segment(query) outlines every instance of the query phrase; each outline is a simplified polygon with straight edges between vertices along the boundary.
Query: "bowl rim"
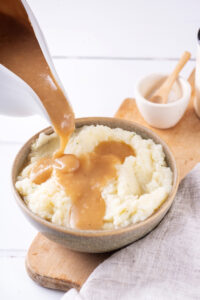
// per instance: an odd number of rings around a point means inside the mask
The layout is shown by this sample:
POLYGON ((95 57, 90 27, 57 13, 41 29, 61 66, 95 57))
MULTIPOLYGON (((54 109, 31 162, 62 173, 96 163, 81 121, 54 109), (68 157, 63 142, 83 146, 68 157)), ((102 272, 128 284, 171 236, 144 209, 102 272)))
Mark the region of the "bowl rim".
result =
POLYGON ((149 101, 144 97, 140 91, 140 86, 144 80, 150 79, 150 78, 154 76, 165 77, 169 75, 170 74, 165 73, 161 73, 157 72, 159 73, 151 73, 143 77, 142 77, 136 82, 135 87, 135 95, 137 95, 136 99, 137 101, 147 105, 147 106, 159 108, 173 108, 177 106, 183 105, 185 101, 188 102, 189 102, 191 93, 191 88, 190 84, 186 79, 179 75, 178 77, 178 81, 179 79, 181 85, 185 92, 180 98, 175 101, 163 104, 164 103, 154 103, 150 101, 149 101))
MULTIPOLYGON (((179 177, 178 170, 175 158, 172 151, 166 143, 154 132, 150 129, 136 122, 131 121, 118 118, 108 117, 87 117, 83 118, 79 118, 75 119, 76 128, 79 128, 85 125, 102 125, 102 122, 110 122, 123 123, 127 125, 133 126, 145 132, 154 142, 158 144, 155 140, 159 141, 159 143, 166 149, 164 149, 167 154, 172 162, 173 168, 174 168, 172 189, 169 195, 165 201, 161 205, 153 214, 143 221, 137 223, 133 223, 121 228, 93 230, 84 230, 61 226, 46 220, 37 215, 30 210, 23 199, 20 195, 15 186, 16 179, 15 172, 21 156, 24 152, 42 132, 49 134, 53 133, 54 131, 52 127, 48 127, 40 131, 33 136, 21 147, 16 156, 13 163, 12 168, 11 175, 12 191, 15 197, 17 203, 22 210, 32 219, 41 225, 59 233, 77 236, 92 237, 96 237, 116 235, 121 234, 125 232, 131 232, 141 227, 145 226, 149 223, 151 224, 156 217, 160 214, 164 213, 167 207, 170 207, 173 201, 178 188, 179 182, 179 177)), ((112 128, 121 128, 120 126, 112 128)))

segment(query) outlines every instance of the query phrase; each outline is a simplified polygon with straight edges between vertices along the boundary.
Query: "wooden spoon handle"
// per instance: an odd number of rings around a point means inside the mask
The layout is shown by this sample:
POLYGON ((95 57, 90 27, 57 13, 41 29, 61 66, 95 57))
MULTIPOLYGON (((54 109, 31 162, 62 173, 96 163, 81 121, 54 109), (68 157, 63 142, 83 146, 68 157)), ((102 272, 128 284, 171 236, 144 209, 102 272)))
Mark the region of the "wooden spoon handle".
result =
POLYGON ((186 63, 190 58, 191 54, 189 52, 185 51, 181 57, 173 72, 171 74, 167 79, 164 84, 167 85, 172 85, 176 79, 177 79, 178 75, 186 63))
POLYGON ((172 87, 172 86, 177 78, 180 72, 188 60, 190 59, 191 55, 189 52, 185 51, 181 57, 173 72, 170 75, 163 84, 160 89, 160 93, 161 92, 165 94, 165 97, 163 97, 163 103, 165 103, 167 102, 169 93, 172 87))

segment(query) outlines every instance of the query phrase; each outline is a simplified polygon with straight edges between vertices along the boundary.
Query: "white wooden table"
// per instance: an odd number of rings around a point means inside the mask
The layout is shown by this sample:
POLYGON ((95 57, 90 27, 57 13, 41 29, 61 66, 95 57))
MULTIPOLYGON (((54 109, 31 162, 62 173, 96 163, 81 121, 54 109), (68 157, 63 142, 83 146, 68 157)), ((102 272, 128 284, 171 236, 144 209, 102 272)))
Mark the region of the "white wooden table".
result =
MULTIPOLYGON (((182 73, 187 76, 195 63, 196 37, 197 31, 200 26, 200 0, 185 1, 179 0, 170 0, 166 1, 154 0, 148 1, 140 0, 29 0, 28 1, 40 24, 48 43, 58 73, 67 91, 77 117, 84 116, 112 116, 115 112, 124 98, 134 96, 134 85, 137 79, 147 73, 156 72, 169 72, 185 49, 192 52, 192 58, 182 73)), ((16 205, 10 189, 10 175, 12 162, 17 152, 21 146, 30 136, 48 125, 44 120, 37 116, 22 119, 5 117, 0 115, 0 184, 1 198, 0 239, 0 299, 59 299, 64 293, 41 288, 31 281, 25 271, 24 262, 26 252, 36 232, 26 220, 16 205)))

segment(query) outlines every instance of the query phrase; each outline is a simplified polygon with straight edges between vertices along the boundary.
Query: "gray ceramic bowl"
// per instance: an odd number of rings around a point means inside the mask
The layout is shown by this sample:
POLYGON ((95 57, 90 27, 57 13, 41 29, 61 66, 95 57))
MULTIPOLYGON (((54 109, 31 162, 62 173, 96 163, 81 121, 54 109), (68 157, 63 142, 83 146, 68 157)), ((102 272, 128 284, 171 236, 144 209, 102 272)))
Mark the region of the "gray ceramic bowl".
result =
MULTIPOLYGON (((151 138, 156 143, 162 145, 166 156, 166 160, 173 172, 173 185, 171 193, 166 200, 156 212, 147 219, 139 223, 130 225, 121 229, 107 230, 82 230, 67 228, 52 223, 43 219, 32 212, 29 209, 15 187, 16 178, 22 169, 26 161, 32 143, 36 140, 40 133, 38 133, 29 140, 20 150, 15 159, 12 170, 12 186, 17 203, 30 222, 44 235, 48 238, 69 248, 78 251, 94 253, 111 251, 122 247, 137 240, 145 235, 153 229, 160 222, 167 212, 172 204, 178 187, 178 178, 176 162, 173 155, 167 145, 154 133, 150 130, 136 123, 114 118, 90 118, 76 119, 76 127, 78 128, 84 125, 94 125, 99 124, 108 126, 112 128, 116 128, 118 127, 130 131, 134 131, 144 138, 151 138)), ((52 128, 48 128, 41 131, 49 134, 53 132, 52 128)))

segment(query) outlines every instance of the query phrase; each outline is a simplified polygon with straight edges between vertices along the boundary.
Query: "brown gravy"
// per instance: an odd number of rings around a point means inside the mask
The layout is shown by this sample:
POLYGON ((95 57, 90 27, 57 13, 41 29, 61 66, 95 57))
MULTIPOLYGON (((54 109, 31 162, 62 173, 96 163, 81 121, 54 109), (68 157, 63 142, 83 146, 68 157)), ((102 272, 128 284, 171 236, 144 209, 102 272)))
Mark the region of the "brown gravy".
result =
POLYGON ((74 114, 64 94, 58 85, 47 64, 23 6, 19 0, 8 0, 0 2, 0 63, 4 65, 20 77, 29 84, 39 97, 49 116, 56 131, 60 138, 60 148, 53 156, 39 159, 34 166, 30 174, 31 180, 37 184, 41 184, 51 177, 53 171, 55 172, 58 182, 72 200, 72 205, 70 217, 70 226, 82 229, 98 229, 102 228, 105 211, 105 203, 101 196, 101 190, 111 179, 116 177, 116 163, 123 162, 126 156, 134 155, 133 149, 125 143, 114 141, 101 142, 92 152, 78 158, 71 154, 64 154, 64 150, 70 136, 74 129, 74 114))
POLYGON ((97 145, 93 152, 83 155, 78 159, 73 155, 65 155, 57 159, 51 159, 43 158, 37 162, 31 173, 32 180, 37 184, 39 184, 45 181, 50 177, 53 170, 56 172, 56 176, 59 183, 65 190, 67 195, 69 195, 72 201, 72 205, 70 217, 70 227, 73 227, 83 229, 100 229, 103 225, 103 218, 105 214, 105 204, 101 194, 102 189, 109 181, 116 177, 116 169, 115 165, 118 163, 122 163, 127 156, 135 155, 132 147, 122 142, 114 141, 105 141, 97 145))

